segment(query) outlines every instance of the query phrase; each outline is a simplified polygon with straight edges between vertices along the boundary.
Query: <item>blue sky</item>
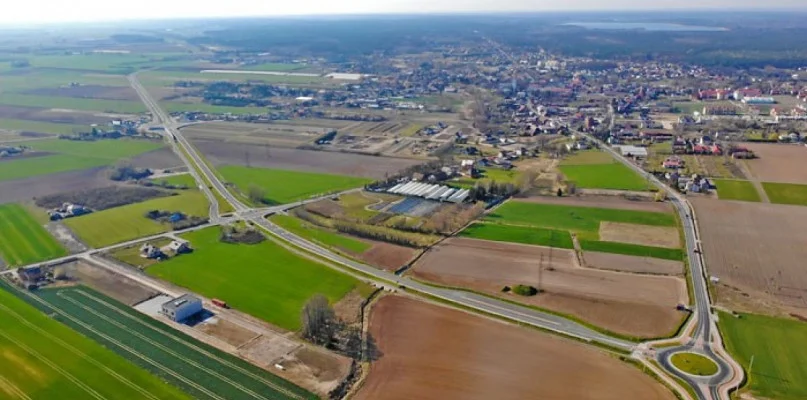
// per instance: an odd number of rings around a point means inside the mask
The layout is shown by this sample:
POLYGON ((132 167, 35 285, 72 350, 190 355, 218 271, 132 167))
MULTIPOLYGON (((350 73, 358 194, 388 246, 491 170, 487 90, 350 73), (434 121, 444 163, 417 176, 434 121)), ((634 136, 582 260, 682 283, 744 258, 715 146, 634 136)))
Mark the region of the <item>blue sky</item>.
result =
POLYGON ((391 0, 176 0, 5 0, 0 15, 0 25, 28 23, 119 20, 128 19, 185 18, 189 17, 330 14, 458 12, 572 10, 650 10, 707 8, 716 9, 734 8, 787 9, 807 9, 807 0, 624 0, 391 0))

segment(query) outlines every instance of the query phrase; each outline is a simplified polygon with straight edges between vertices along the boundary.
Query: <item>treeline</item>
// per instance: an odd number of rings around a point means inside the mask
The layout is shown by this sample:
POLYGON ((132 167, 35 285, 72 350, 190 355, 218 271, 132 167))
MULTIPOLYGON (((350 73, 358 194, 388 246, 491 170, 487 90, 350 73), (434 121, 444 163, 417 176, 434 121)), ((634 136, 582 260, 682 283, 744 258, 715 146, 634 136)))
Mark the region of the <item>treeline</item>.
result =
POLYGON ((83 190, 40 197, 35 199, 36 205, 42 208, 51 209, 60 207, 66 203, 82 205, 96 211, 141 202, 155 198, 174 195, 172 193, 160 190, 133 186, 109 186, 111 187, 96 188, 83 190))
POLYGON ((315 225, 336 230, 337 231, 363 238, 385 242, 413 248, 421 248, 426 247, 435 242, 438 238, 434 236, 410 232, 405 232, 381 226, 368 225, 362 223, 329 219, 316 215, 304 209, 299 209, 294 211, 294 215, 299 218, 315 225))

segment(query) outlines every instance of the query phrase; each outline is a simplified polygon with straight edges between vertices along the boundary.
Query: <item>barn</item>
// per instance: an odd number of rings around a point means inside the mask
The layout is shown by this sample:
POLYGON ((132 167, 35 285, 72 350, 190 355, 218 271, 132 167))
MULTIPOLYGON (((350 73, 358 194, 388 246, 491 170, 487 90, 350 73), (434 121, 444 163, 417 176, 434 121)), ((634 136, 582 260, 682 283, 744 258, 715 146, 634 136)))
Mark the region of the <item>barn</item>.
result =
POLYGON ((202 301, 198 298, 189 294, 185 294, 161 305, 162 313, 176 322, 180 322, 202 311, 203 308, 202 301))

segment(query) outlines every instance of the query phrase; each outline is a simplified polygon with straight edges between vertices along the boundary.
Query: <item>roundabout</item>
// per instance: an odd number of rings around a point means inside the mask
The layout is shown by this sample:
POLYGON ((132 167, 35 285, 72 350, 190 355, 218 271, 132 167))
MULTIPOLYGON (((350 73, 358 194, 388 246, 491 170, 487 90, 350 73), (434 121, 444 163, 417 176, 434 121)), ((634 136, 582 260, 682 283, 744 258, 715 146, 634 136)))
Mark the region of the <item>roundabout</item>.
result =
POLYGON ((703 355, 692 352, 680 352, 674 353, 670 356, 670 363, 677 369, 684 373, 701 377, 709 377, 715 375, 719 371, 719 367, 715 362, 703 355))

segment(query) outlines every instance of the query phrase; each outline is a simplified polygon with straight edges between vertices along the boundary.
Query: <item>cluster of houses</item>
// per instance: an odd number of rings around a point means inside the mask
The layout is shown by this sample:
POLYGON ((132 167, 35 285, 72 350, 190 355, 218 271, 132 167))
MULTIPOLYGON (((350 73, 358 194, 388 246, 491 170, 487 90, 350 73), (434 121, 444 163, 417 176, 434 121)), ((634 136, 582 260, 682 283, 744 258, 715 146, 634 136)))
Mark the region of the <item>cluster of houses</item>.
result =
POLYGON ((679 174, 679 172, 675 171, 673 172, 668 172, 664 174, 665 179, 676 187, 681 191, 685 193, 706 193, 715 188, 714 183, 707 178, 696 174, 689 176, 679 174))
POLYGON ((92 210, 84 206, 78 204, 68 203, 63 203, 62 206, 48 211, 48 214, 51 221, 56 221, 64 219, 78 216, 88 214, 92 212, 92 210))
POLYGON ((141 258, 152 259, 163 259, 168 258, 172 255, 177 255, 190 252, 192 249, 189 242, 182 240, 172 240, 170 243, 160 248, 148 243, 142 245, 139 250, 141 258))

